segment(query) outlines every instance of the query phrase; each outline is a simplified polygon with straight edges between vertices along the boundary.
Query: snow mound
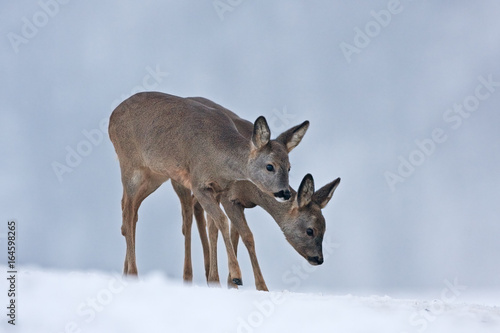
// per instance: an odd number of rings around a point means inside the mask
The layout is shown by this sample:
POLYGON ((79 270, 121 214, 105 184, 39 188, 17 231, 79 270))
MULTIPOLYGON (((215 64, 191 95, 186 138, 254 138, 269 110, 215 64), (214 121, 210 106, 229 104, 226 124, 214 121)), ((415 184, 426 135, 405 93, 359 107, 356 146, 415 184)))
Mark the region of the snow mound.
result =
MULTIPOLYGON (((440 332, 468 333, 500 332, 500 307, 461 303, 453 298, 453 286, 437 300, 396 299, 386 296, 375 296, 363 297, 348 295, 303 294, 286 291, 260 292, 252 290, 230 290, 223 288, 210 288, 203 286, 184 286, 180 281, 172 281, 160 274, 152 274, 136 279, 125 279, 119 274, 108 274, 97 272, 70 272, 33 269, 23 269, 16 275, 16 313, 15 326, 8 323, 9 317, 2 314, 1 332, 74 333, 81 332, 218 332, 343 332, 440 332)), ((5 273, 8 268, 0 266, 5 273)))

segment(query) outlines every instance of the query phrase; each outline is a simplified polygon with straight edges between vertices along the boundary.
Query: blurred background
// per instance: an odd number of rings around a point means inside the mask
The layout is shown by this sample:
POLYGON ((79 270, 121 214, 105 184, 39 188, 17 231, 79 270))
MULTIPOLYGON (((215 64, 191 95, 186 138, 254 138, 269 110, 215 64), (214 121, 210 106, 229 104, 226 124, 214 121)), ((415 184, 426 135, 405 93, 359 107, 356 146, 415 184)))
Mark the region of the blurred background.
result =
MULTIPOLYGON (((273 136, 308 119, 312 124, 302 142, 291 154, 291 185, 296 189, 306 172, 313 174, 317 189, 339 176, 343 180, 323 213, 327 222, 324 248, 325 264, 313 268, 289 246, 273 219, 259 207, 246 211, 267 286, 272 290, 290 290, 303 292, 396 294, 444 289, 447 281, 467 287, 467 292, 497 290, 500 285, 499 249, 500 126, 500 4, 496 1, 459 1, 397 0, 345 2, 270 1, 95 1, 87 2, 45 0, 4 2, 0 6, 0 159, 0 241, 4 250, 8 219, 18 222, 18 261, 21 265, 70 270, 122 271, 126 243, 120 231, 122 190, 118 160, 107 134, 107 119, 116 105, 137 91, 155 90, 181 96, 205 96, 253 122, 261 114, 268 119, 273 136)), ((173 279, 182 280, 183 252, 180 205, 170 184, 166 183, 141 204, 137 229, 137 258, 139 275, 158 270, 173 279)), ((202 255, 197 233, 193 228, 193 259, 195 284, 204 285, 202 255)), ((246 249, 240 244, 239 255, 245 287, 253 290, 253 276, 246 249)), ((221 282, 227 278, 227 261, 221 243, 219 257, 221 282)))

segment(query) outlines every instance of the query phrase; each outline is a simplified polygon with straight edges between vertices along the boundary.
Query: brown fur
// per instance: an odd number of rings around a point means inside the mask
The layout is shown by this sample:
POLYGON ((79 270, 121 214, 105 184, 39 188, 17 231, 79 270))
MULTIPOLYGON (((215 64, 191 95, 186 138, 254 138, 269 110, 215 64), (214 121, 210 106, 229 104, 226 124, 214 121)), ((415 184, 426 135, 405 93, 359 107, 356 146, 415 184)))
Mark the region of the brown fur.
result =
MULTIPOLYGON (((236 255, 239 235, 248 250, 253 270, 256 288, 264 291, 268 290, 259 266, 255 250, 255 242, 251 231, 246 221, 244 214, 244 208, 252 208, 257 205, 265 209, 273 218, 283 232, 287 240, 297 251, 301 255, 313 265, 317 265, 323 263, 322 242, 326 226, 321 210, 326 206, 340 182, 340 177, 314 193, 314 184, 312 176, 306 174, 297 193, 294 192, 291 200, 284 202, 279 202, 270 196, 262 192, 249 181, 238 181, 233 183, 229 191, 224 193, 221 197, 221 201, 227 215, 231 221, 231 239, 236 255), (305 196, 308 200, 298 204, 298 194, 305 196), (313 237, 307 234, 308 227, 314 231, 313 237)), ((209 231, 210 259, 210 270, 205 273, 209 275, 208 283, 219 283, 217 264, 217 230, 209 218, 208 227, 209 231)), ((197 223, 204 225, 205 221, 202 214, 197 214, 196 219, 197 223)), ((194 204, 195 210, 200 210, 199 205, 195 200, 194 204)), ((183 224, 191 224, 192 220, 184 220, 183 224)), ((184 266, 184 271, 191 271, 191 267, 184 266)), ((233 286, 231 275, 227 282, 233 286)), ((185 234, 190 243, 190 234, 185 234)), ((203 248, 205 252, 206 244, 203 248)))
MULTIPOLYGON (((153 192, 164 182, 170 179, 192 191, 201 205, 221 232, 225 243, 230 271, 235 283, 241 283, 241 274, 230 239, 228 223, 225 215, 219 206, 217 196, 235 180, 246 179, 250 180, 263 191, 270 194, 282 191, 288 191, 288 141, 277 143, 269 138, 270 133, 265 118, 259 117, 254 124, 251 138, 245 137, 237 130, 237 125, 226 113, 191 99, 155 92, 147 92, 134 95, 120 104, 111 114, 109 126, 109 135, 117 153, 120 164, 123 188, 122 209, 123 213, 122 232, 126 239, 127 248, 123 274, 137 275, 137 268, 135 254, 135 233, 138 217, 137 212, 142 201, 153 192), (273 164, 276 168, 275 172, 266 171, 266 164, 273 164)), ((301 141, 296 134, 289 142, 301 141)), ((188 218, 190 214, 187 210, 183 212, 188 218)), ((184 232, 188 234, 188 227, 184 226, 184 232)), ((186 199, 182 204, 191 205, 186 199)), ((289 137, 288 131, 281 135, 289 137)))
MULTIPOLYGON (((227 190, 222 193, 220 199, 232 224, 231 231, 231 240, 236 255, 238 241, 240 234, 249 253, 253 269, 256 287, 259 290, 268 290, 261 272, 256 255, 253 235, 247 224, 243 211, 246 208, 252 208, 258 205, 262 207, 271 214, 284 233, 286 238, 294 248, 312 264, 320 264, 323 260, 322 249, 321 245, 325 228, 325 221, 321 211, 332 197, 333 193, 340 182, 340 178, 326 185, 315 193, 312 176, 307 175, 299 188, 299 196, 294 192, 291 200, 280 203, 248 181, 238 181, 231 183, 227 190), (314 237, 308 236, 306 231, 309 227, 315 231, 314 237), (312 258, 318 258, 316 263, 312 258)), ((208 255, 205 251, 208 245, 204 239, 205 230, 199 228, 206 224, 202 208, 195 202, 196 220, 198 225, 204 251, 205 267, 210 267, 206 272, 209 283, 220 284, 217 265, 217 229, 208 216, 209 241, 210 251, 208 255), (207 255, 210 259, 207 263, 207 255)), ((199 102, 211 107, 217 108, 235 120, 238 129, 244 136, 249 137, 252 133, 252 124, 243 120, 230 111, 208 100, 200 98, 194 98, 199 102)), ((299 142, 294 143, 288 143, 287 149, 292 150, 299 142)), ((191 234, 185 234, 186 244, 191 242, 191 234)), ((192 219, 183 219, 183 225, 192 224, 192 219)), ((184 262, 190 262, 191 253, 189 248, 184 254, 190 258, 184 262)), ((184 266, 184 272, 191 272, 193 268, 184 266)), ((231 275, 227 282, 234 286, 231 275)), ((285 134, 277 138, 286 142, 290 142, 283 138, 285 134)), ((180 197, 182 205, 184 199, 180 197)), ((302 130, 298 127, 294 130, 302 130)), ((182 206, 183 211, 187 208, 182 206)))

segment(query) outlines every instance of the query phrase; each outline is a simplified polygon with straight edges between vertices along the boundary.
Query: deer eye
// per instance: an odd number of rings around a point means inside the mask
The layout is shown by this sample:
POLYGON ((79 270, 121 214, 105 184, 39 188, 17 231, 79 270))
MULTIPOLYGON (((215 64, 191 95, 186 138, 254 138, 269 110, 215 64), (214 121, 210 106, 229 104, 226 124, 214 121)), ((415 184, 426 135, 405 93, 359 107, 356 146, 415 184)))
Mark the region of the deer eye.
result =
POLYGON ((314 232, 312 228, 307 228, 306 232, 308 236, 313 236, 314 234, 314 232))
POLYGON ((267 171, 271 171, 270 172, 274 171, 274 169, 273 165, 269 164, 267 164, 266 167, 267 171))

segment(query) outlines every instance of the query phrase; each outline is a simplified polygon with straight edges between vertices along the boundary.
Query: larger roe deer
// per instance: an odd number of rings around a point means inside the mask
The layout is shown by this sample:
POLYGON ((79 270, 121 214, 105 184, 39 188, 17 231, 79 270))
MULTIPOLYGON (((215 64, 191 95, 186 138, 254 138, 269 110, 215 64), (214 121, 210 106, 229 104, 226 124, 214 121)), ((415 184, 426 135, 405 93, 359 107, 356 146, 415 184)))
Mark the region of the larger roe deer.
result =
POLYGON ((118 106, 111 114, 109 126, 109 135, 119 159, 123 186, 122 209, 122 233, 126 239, 127 247, 123 274, 138 275, 135 254, 135 233, 139 207, 143 200, 153 192, 164 182, 171 179, 191 190, 201 205, 221 232, 227 252, 229 270, 235 284, 241 284, 241 274, 231 242, 227 220, 217 201, 218 194, 225 190, 233 180, 249 180, 264 192, 287 201, 290 197, 288 174, 290 164, 288 158, 288 147, 295 147, 301 140, 309 125, 307 121, 283 133, 274 140, 270 140, 270 130, 264 117, 260 117, 254 122, 251 140, 241 135, 234 123, 225 113, 193 100, 156 92, 145 92, 133 95, 118 106))

